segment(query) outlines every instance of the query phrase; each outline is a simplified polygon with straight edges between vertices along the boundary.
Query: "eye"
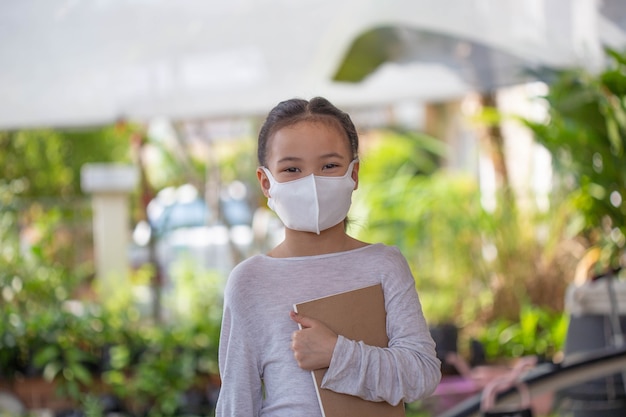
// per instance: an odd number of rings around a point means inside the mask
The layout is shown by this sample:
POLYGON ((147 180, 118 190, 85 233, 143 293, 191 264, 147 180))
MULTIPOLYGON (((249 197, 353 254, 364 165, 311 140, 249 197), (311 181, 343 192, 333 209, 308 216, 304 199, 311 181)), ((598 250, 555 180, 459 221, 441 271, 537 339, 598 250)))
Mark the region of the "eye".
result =
POLYGON ((294 173, 300 172, 300 169, 295 167, 289 167, 282 170, 285 172, 294 173))
POLYGON ((324 170, 330 170, 338 167, 339 165, 335 163, 327 163, 329 164, 325 164, 323 167, 324 170))

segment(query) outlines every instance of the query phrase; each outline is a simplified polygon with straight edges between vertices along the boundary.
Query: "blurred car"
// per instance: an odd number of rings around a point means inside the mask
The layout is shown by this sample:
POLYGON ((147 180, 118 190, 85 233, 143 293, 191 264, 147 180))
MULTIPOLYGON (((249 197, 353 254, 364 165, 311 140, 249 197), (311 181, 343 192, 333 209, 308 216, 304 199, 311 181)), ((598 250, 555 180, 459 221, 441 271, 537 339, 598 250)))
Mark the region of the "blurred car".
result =
MULTIPOLYGON (((219 199, 219 213, 213 211, 192 185, 184 185, 177 188, 165 188, 147 206, 148 221, 139 222, 134 230, 130 253, 131 265, 136 268, 150 261, 150 240, 153 239, 154 249, 154 259, 164 279, 164 285, 171 284, 171 266, 175 261, 184 257, 202 268, 218 270, 227 273, 242 256, 246 256, 253 243, 252 221, 253 212, 245 197, 245 193, 223 192, 219 199)), ((240 188, 244 184, 236 184, 240 188)))

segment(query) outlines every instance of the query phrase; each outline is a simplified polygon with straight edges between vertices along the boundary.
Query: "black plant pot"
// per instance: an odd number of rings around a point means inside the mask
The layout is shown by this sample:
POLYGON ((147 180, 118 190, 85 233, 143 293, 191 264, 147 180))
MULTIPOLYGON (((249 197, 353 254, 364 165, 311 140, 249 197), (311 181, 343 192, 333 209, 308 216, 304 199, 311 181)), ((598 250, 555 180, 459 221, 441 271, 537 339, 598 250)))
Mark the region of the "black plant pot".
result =
POLYGON ((436 353, 442 364, 441 370, 443 375, 458 375, 458 371, 454 365, 450 364, 446 361, 446 355, 450 353, 458 353, 458 329, 456 325, 448 323, 441 324, 432 326, 431 325, 430 332, 436 344, 436 353))

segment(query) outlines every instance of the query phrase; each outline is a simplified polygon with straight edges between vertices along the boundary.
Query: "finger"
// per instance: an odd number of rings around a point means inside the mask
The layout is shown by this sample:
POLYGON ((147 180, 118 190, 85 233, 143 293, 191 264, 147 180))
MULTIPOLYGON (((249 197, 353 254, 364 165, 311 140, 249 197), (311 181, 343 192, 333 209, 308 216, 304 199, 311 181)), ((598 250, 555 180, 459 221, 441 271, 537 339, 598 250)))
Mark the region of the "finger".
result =
POLYGON ((294 322, 298 323, 298 314, 294 311, 290 311, 290 317, 294 322))
POLYGON ((304 329, 310 328, 318 326, 320 322, 315 319, 305 316, 298 314, 296 315, 297 321, 301 326, 304 329))
POLYGON ((290 317, 294 322, 298 324, 300 329, 303 329, 304 327, 300 322, 300 317, 296 312, 292 311, 290 313, 290 317))
POLYGON ((295 312, 291 311, 290 314, 291 319, 300 325, 302 329, 314 327, 317 322, 318 324, 317 320, 307 317, 295 312))

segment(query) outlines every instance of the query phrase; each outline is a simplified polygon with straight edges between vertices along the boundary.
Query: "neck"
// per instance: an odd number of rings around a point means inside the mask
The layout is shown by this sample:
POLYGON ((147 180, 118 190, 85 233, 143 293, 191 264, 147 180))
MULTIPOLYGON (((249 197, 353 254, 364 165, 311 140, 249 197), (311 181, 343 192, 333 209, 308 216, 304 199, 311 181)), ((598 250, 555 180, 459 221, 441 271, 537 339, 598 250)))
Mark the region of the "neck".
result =
POLYGON ((274 257, 286 257, 309 256, 340 252, 357 248, 366 244, 354 239, 345 232, 343 222, 337 225, 323 231, 318 235, 314 233, 297 231, 289 229, 285 229, 285 240, 268 254, 274 257))

